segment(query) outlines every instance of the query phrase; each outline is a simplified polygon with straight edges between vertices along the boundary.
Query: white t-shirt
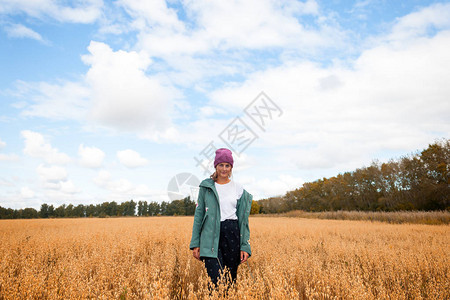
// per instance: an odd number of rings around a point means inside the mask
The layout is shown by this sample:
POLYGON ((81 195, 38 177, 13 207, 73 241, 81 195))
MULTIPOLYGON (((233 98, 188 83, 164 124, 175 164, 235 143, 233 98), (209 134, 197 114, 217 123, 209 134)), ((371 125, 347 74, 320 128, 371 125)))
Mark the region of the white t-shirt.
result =
POLYGON ((219 198, 221 218, 221 222, 227 219, 237 219, 236 210, 237 203, 238 199, 242 196, 243 188, 239 183, 235 183, 232 179, 229 183, 225 184, 218 184, 216 181, 215 185, 219 198))

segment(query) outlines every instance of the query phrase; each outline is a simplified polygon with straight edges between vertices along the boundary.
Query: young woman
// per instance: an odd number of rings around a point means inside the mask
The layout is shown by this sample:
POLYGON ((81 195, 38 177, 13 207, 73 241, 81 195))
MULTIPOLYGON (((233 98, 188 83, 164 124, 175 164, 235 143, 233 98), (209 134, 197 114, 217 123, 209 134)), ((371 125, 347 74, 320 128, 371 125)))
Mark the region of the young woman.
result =
POLYGON ((248 220, 251 208, 252 196, 231 178, 233 165, 233 159, 231 151, 221 147, 216 152, 214 163, 215 171, 210 177, 201 182, 195 214, 190 248, 195 258, 204 262, 207 272, 213 283, 217 284, 218 278, 227 266, 233 281, 235 281, 239 264, 247 261, 251 254, 249 240, 250 236, 248 220))

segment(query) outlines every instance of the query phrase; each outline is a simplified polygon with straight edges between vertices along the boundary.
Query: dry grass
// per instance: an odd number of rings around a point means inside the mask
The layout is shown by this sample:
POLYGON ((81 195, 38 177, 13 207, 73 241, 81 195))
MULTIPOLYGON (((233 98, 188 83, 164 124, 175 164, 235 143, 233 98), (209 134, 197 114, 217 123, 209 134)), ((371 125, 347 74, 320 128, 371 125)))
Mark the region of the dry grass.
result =
MULTIPOLYGON (((448 224, 435 226, 404 224, 400 225, 354 221, 284 218, 251 218, 252 245, 254 253, 249 262, 239 268, 237 285, 227 292, 230 299, 282 299, 286 298, 309 299, 450 299, 449 259, 450 233, 448 224)), ((38 220, 5 220, 0 222, 0 299, 165 299, 169 298, 196 299, 208 298, 207 277, 201 263, 193 259, 188 248, 193 217, 155 217, 151 218, 72 219, 38 220)), ((211 298, 225 298, 225 292, 222 286, 218 291, 212 292, 211 298)))
MULTIPOLYGON (((278 216, 289 217, 325 219, 346 220, 354 220, 375 221, 399 224, 405 223, 418 224, 439 225, 446 224, 450 224, 450 211, 409 211, 387 212, 379 211, 375 212, 369 211, 370 212, 360 211, 336 211, 314 212, 309 212, 297 210, 278 215, 278 216)), ((268 215, 272 217, 276 215, 268 215)))

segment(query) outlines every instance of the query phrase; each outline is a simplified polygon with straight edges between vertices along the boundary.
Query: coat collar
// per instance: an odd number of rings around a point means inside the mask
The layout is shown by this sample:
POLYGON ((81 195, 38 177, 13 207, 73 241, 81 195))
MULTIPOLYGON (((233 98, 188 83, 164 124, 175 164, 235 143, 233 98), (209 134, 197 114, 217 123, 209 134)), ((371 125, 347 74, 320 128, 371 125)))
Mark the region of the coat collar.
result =
POLYGON ((200 187, 204 187, 213 188, 215 189, 215 184, 214 184, 215 182, 210 178, 208 178, 204 180, 200 183, 200 187))
POLYGON ((200 183, 200 187, 210 188, 213 192, 215 196, 217 203, 219 203, 219 197, 216 189, 214 180, 210 178, 207 178, 200 183))

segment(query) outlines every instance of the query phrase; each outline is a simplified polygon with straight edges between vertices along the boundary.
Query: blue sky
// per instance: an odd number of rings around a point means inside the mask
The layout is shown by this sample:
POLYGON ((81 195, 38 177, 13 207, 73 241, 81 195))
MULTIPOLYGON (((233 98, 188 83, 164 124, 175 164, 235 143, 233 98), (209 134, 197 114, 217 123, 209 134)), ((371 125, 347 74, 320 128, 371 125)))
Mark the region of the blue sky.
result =
MULTIPOLYGON (((425 148, 437 139, 450 137, 450 93, 450 3, 439 1, 189 1, 104 1, 0 0, 0 206, 13 208, 38 207, 43 203, 56 205, 136 200, 168 201, 168 183, 176 174, 189 173, 202 180, 211 169, 205 171, 193 157, 200 159, 202 166, 210 164, 209 146, 233 148, 235 158, 234 177, 257 199, 284 194, 306 182, 367 166, 374 160, 385 161, 425 148)), ((183 185, 179 190, 187 196, 189 186, 183 185)))

